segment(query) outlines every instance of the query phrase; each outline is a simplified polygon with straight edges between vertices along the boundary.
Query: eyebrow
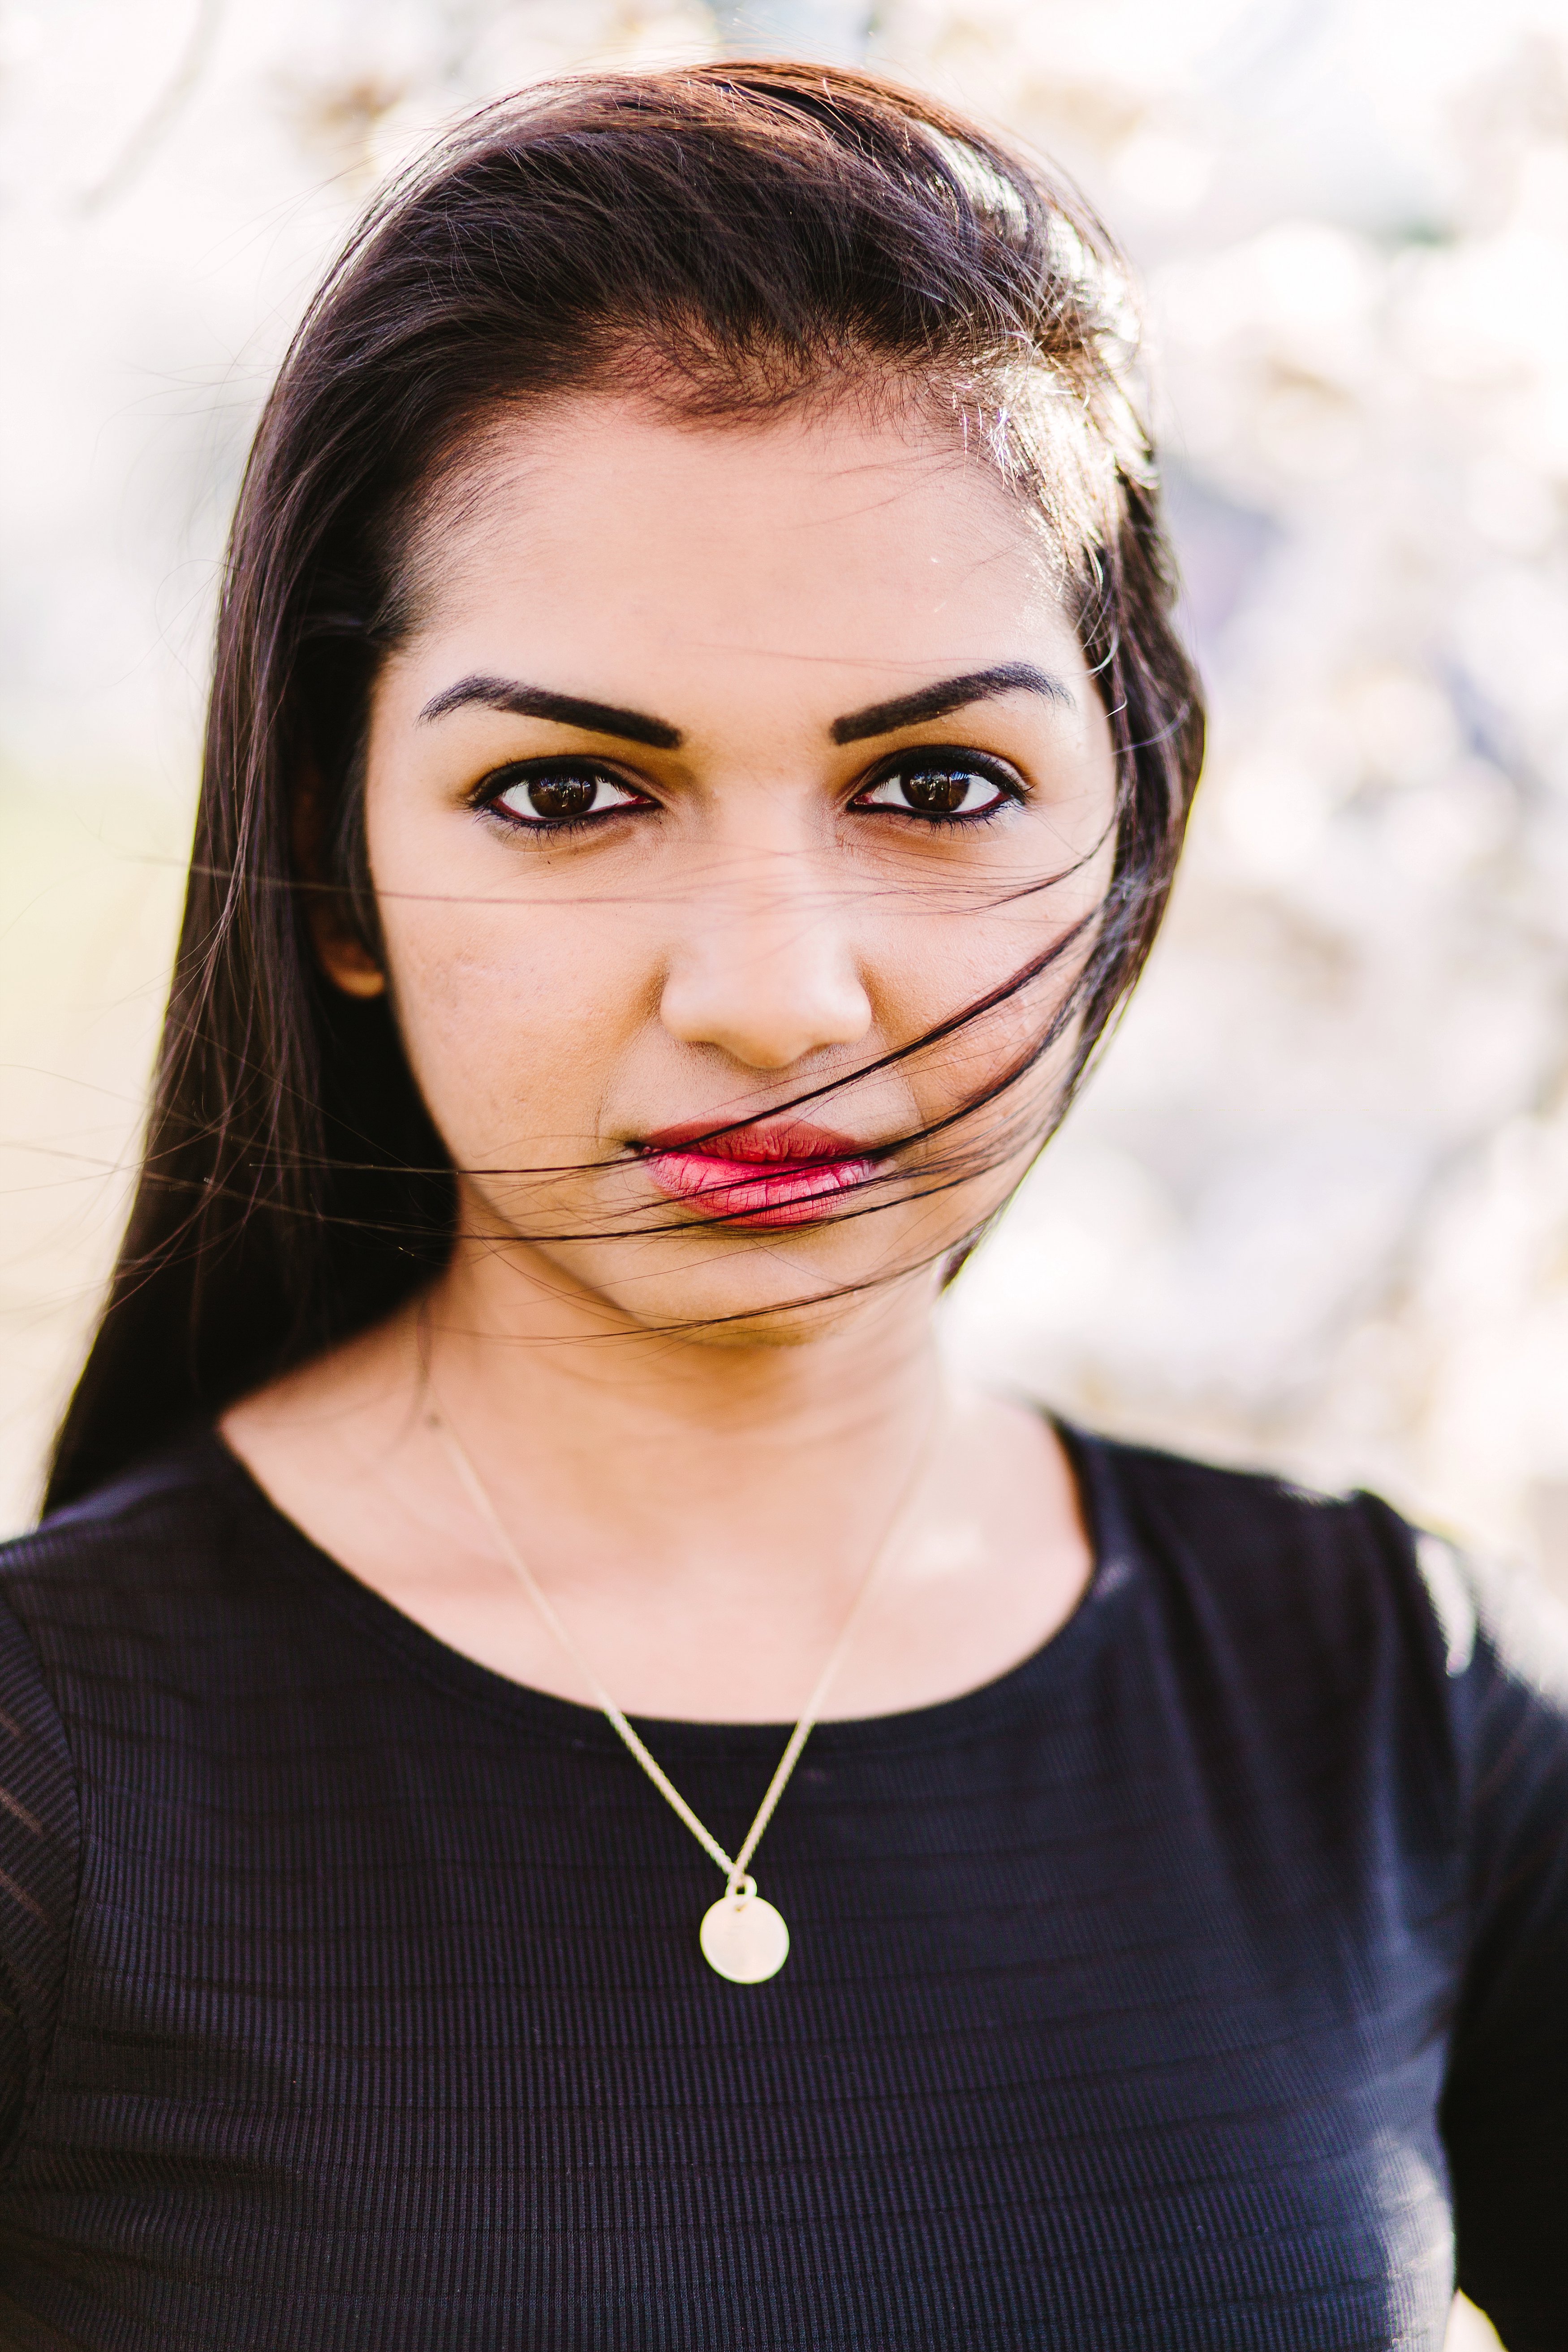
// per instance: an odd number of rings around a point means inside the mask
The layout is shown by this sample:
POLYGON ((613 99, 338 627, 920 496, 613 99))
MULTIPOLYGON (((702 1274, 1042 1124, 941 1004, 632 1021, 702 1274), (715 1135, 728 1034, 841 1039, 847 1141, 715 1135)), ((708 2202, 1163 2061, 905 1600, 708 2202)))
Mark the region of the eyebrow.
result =
MULTIPOLYGON (((477 675, 460 680, 431 698, 419 712, 420 722, 433 721, 464 707, 480 707, 516 716, 532 717, 665 750, 678 749, 685 740, 678 728, 652 715, 511 680, 477 675)), ((1069 709, 1075 699, 1062 682, 1032 664, 1013 663, 963 675, 840 717, 830 724, 830 737, 837 745, 847 745, 938 719, 956 710, 1016 691, 1026 691, 1069 709)))
POLYGON ((435 720, 464 707, 477 706, 515 716, 539 718, 595 733, 605 734, 663 750, 678 749, 684 740, 680 730, 666 721, 650 715, 579 697, 493 677, 471 676, 441 691, 424 706, 418 716, 422 722, 435 720))
POLYGON ((955 710, 1015 691, 1026 691, 1069 709, 1075 698, 1063 682, 1031 664, 1013 663, 963 675, 838 718, 829 729, 834 743, 845 745, 943 717, 955 710))

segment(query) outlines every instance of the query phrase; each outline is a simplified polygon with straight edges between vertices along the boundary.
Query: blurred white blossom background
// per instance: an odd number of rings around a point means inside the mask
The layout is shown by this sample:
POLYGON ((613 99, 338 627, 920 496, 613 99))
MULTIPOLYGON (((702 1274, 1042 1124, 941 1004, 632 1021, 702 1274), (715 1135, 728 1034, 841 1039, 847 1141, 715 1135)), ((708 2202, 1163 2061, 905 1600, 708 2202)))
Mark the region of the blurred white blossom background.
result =
POLYGON ((1526 0, 986 0, 722 6, 536 0, 43 0, 0 15, 0 261, 8 339, 0 437, 7 567, 0 608, 0 1156, 5 1225, 0 1254, 0 1517, 24 1519, 117 1234, 178 908, 215 579, 226 509, 268 376, 320 268, 375 180, 453 110, 548 70, 779 47, 868 58, 926 82, 1040 146, 1076 176, 1129 245, 1147 295, 1150 359, 1192 634, 1214 698, 1214 746, 1178 903, 1106 1067, 950 1302, 954 1353, 1097 1424, 1329 1483, 1372 1482, 1426 1520, 1535 1552, 1568 1584, 1568 5, 1526 0))

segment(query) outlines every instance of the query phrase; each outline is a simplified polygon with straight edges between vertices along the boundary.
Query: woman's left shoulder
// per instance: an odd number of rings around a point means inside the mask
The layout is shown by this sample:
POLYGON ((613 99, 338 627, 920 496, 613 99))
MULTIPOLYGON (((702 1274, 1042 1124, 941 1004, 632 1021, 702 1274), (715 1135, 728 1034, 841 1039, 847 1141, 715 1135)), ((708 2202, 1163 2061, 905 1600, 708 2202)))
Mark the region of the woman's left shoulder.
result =
POLYGON ((1247 1647, 1283 1648, 1299 1676, 1338 1659, 1361 1680, 1371 1665, 1424 1686, 1445 1708, 1468 1720, 1484 1694, 1494 1703, 1506 1689, 1568 1724, 1568 1609, 1527 1566, 1494 1559, 1412 1521, 1374 1492, 1321 1492, 1285 1475, 1215 1464, 1106 1438, 1077 1440, 1101 1519, 1120 1524, 1126 1539, 1164 1584, 1176 1586, 1210 1630, 1247 1647))

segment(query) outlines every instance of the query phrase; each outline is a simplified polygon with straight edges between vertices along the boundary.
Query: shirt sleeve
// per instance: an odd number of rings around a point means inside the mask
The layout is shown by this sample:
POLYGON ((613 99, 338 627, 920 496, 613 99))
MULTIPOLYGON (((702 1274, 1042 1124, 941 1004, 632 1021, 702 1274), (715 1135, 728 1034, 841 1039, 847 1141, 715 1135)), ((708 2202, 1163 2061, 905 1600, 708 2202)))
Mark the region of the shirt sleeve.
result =
POLYGON ((47 2070, 66 1965, 78 1884, 80 1841, 77 1780, 68 1743, 31 1643, 10 1608, 0 1599, 0 2170, 9 2164, 47 2070))
POLYGON ((1452 2030, 1442 2121, 1454 2198, 1459 2287, 1488 2314, 1509 2352, 1563 2352, 1568 2346, 1568 1611, 1526 1574, 1478 1568, 1434 1537, 1417 1538, 1415 1551, 1444 1636, 1468 1890, 1468 1954, 1452 2030))

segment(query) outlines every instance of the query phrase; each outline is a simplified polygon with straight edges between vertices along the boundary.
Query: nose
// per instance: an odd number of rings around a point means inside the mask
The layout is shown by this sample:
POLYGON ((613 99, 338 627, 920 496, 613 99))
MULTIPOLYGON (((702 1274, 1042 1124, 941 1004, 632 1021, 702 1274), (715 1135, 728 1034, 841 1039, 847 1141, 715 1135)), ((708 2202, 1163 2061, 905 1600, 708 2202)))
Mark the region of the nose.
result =
POLYGON ((762 1071, 783 1071, 827 1047, 855 1044, 867 1036, 875 1017, 840 916, 812 879, 810 856, 763 852, 719 888, 693 893, 689 922, 670 957, 659 1008, 665 1028, 682 1042, 717 1047, 742 1065, 762 1071))

